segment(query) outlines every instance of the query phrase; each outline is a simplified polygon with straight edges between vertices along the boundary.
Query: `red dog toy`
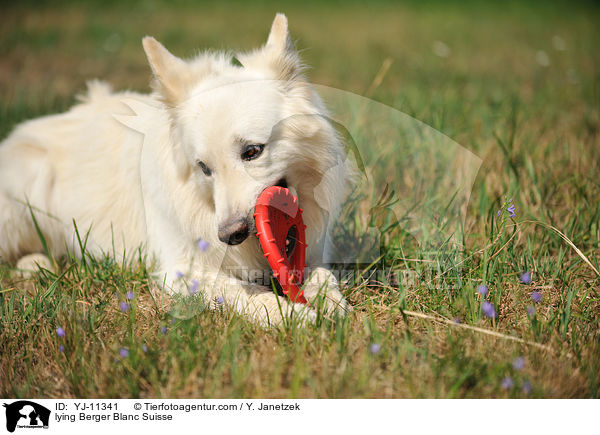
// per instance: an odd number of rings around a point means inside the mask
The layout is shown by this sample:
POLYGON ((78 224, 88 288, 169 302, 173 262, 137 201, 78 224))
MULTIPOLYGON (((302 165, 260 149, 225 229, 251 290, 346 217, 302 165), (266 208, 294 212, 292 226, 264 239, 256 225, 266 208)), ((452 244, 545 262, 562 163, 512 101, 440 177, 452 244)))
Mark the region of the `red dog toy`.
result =
POLYGON ((257 200, 254 216, 256 224, 259 241, 275 277, 281 285, 284 294, 292 301, 306 304, 307 302, 300 287, 304 279, 305 257, 305 226, 302 219, 302 209, 299 208, 297 199, 287 188, 273 186, 264 190, 257 200))

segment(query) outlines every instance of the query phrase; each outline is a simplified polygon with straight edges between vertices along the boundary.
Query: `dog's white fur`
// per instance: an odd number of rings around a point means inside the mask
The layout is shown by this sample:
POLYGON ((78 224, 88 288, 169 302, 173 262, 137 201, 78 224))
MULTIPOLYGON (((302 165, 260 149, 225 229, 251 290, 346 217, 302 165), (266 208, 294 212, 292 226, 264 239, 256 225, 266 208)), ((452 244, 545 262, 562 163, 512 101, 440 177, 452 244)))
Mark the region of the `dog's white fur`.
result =
MULTIPOLYGON (((262 322, 278 323, 290 312, 304 313, 311 319, 315 312, 276 296, 269 288, 247 282, 235 270, 269 269, 254 234, 237 246, 228 246, 217 238, 218 225, 236 216, 250 217, 257 197, 262 191, 284 177, 297 194, 307 223, 308 267, 316 270, 303 288, 310 301, 321 290, 329 307, 348 308, 332 275, 321 266, 327 222, 342 201, 347 183, 345 173, 326 174, 343 160, 343 144, 327 120, 324 106, 303 75, 300 60, 290 41, 286 16, 277 14, 266 44, 258 50, 236 56, 243 66, 233 65, 231 54, 207 52, 187 61, 175 57, 153 38, 147 36, 142 42, 154 75, 154 93, 147 95, 129 92, 113 93, 105 83, 92 82, 82 102, 67 112, 24 122, 0 145, 0 256, 9 261, 43 251, 31 214, 32 210, 53 254, 62 255, 69 249, 81 255, 73 223, 77 224, 81 238, 88 234, 87 251, 93 255, 133 253, 141 246, 158 261, 157 282, 167 291, 187 294, 189 284, 198 281, 200 289, 213 306, 217 298, 262 322), (267 144, 262 156, 250 162, 240 159, 242 141, 267 144), (125 125, 127 118, 141 120, 143 134, 125 125), (201 252, 196 245, 198 238, 210 242, 208 252, 201 252), (212 169, 212 175, 207 177, 198 166, 200 160, 212 169)), ((27 264, 28 260, 44 263, 38 256, 21 258, 20 265, 27 264)))

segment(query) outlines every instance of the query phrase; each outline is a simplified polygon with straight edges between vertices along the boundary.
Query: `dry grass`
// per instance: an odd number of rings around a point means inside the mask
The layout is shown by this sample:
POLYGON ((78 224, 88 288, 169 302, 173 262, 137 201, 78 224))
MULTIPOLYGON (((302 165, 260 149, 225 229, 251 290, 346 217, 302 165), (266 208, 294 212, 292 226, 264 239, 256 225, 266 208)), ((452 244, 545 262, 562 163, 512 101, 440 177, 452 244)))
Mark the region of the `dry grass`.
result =
MULTIPOLYGON (((324 320, 306 329, 262 330, 228 311, 204 312, 199 301, 188 302, 191 315, 177 318, 153 297, 144 265, 135 264, 123 269, 108 259, 99 259, 87 270, 79 260, 62 261, 58 274, 46 272, 27 280, 15 278, 9 264, 1 268, 0 396, 23 397, 598 397, 600 391, 599 277, 600 225, 600 112, 596 47, 598 11, 589 5, 525 6, 392 5, 383 3, 368 8, 355 4, 342 7, 324 4, 249 7, 237 4, 194 6, 184 2, 176 7, 157 2, 152 5, 101 7, 97 5, 30 8, 8 7, 0 20, 0 92, 2 96, 0 130, 5 135, 18 121, 68 107, 90 77, 104 78, 119 88, 147 89, 149 74, 139 39, 151 33, 180 55, 191 55, 199 47, 248 49, 262 43, 276 8, 285 11, 314 81, 361 94, 368 92, 377 100, 389 104, 452 137, 484 160, 470 197, 464 231, 466 246, 459 273, 449 273, 447 284, 419 278, 409 284, 359 280, 344 289, 355 310, 347 319, 324 320), (405 313, 410 311, 448 319, 545 345, 552 351, 405 313), (476 287, 487 282, 499 318, 485 319, 476 287), (518 215, 514 220, 496 221, 496 213, 507 197, 514 197, 518 215), (133 311, 120 313, 118 303, 129 289, 136 293, 133 311), (451 49, 448 58, 434 56, 431 45, 440 40, 451 49), (533 289, 543 292, 534 317, 527 314, 533 289), (534 282, 527 286, 518 281, 521 270, 531 270, 534 282), (520 372, 511 366, 518 355, 527 360, 520 372), (116 361, 120 347, 129 347, 130 357, 116 361), (544 51, 551 63, 544 67, 535 59, 544 51), (500 384, 510 376, 516 386, 506 391, 500 384), (389 57, 394 63, 373 82, 389 57), (64 340, 55 336, 58 325, 68 332, 64 340), (370 352, 372 343, 380 345, 379 353, 370 352), (556 36, 567 48, 559 51, 556 36)), ((425 276, 425 254, 408 234, 392 230, 386 237, 382 266, 399 271, 398 258, 417 260, 404 263, 420 277, 425 276)))

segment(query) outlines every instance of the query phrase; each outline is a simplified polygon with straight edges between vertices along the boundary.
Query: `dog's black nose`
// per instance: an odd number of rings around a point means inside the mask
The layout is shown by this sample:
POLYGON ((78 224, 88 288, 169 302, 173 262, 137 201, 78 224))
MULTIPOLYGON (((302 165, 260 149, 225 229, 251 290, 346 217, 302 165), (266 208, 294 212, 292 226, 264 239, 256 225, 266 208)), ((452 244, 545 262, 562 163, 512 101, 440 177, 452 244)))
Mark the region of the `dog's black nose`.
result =
POLYGON ((247 238, 249 234, 249 230, 246 218, 245 220, 242 218, 229 221, 219 226, 218 233, 219 240, 230 245, 237 245, 243 242, 247 238))

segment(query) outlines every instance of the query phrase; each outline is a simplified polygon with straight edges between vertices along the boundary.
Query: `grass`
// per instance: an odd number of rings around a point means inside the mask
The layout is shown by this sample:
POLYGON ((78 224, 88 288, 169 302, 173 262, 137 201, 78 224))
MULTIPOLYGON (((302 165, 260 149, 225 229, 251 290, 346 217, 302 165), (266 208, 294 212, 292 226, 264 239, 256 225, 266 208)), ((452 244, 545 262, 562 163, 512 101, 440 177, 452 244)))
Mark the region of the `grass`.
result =
MULTIPOLYGON (((261 329, 227 310, 206 311, 197 299, 171 311, 153 291, 144 261, 123 264, 111 258, 60 258, 57 273, 46 271, 27 279, 19 278, 9 264, 0 265, 0 396, 15 397, 529 397, 600 397, 600 278, 594 269, 600 270, 600 86, 597 51, 599 10, 588 4, 542 6, 534 4, 483 5, 378 3, 373 6, 328 4, 246 6, 242 4, 140 3, 105 7, 64 2, 58 5, 5 7, 0 21, 0 132, 3 138, 18 121, 68 108, 88 78, 100 77, 120 88, 146 90, 149 74, 139 39, 151 33, 180 56, 191 55, 198 47, 249 49, 263 42, 275 10, 285 11, 314 82, 370 96, 432 126, 482 158, 459 235, 464 244, 460 268, 448 271, 448 262, 436 259, 446 279, 427 280, 432 260, 403 226, 389 226, 390 216, 383 212, 374 219, 384 231, 381 263, 389 275, 380 279, 359 279, 343 288, 355 311, 345 319, 324 320, 305 328, 261 329), (499 317, 490 320, 483 315, 477 287, 485 282, 499 317), (516 218, 495 215, 511 196, 516 207, 516 218), (541 344, 546 348, 483 333, 471 326, 541 344), (135 296, 127 313, 118 308, 130 290, 135 296), (447 57, 436 56, 432 50, 441 42, 451 49, 447 57), (386 74, 374 80, 387 58, 392 61, 386 74), (521 271, 532 272, 531 284, 520 283, 521 271), (523 370, 512 367, 517 357, 526 358, 523 370), (542 292, 541 303, 531 301, 532 291, 542 292), (513 379, 513 388, 502 388, 506 377, 513 379), (394 276, 410 270, 410 281, 394 276), (55 334, 59 325, 67 332, 63 339, 55 334), (123 347, 130 351, 125 359, 118 354, 123 347)), ((380 144, 384 153, 398 153, 393 144, 380 144)), ((360 225, 347 231, 360 238, 360 225)))

